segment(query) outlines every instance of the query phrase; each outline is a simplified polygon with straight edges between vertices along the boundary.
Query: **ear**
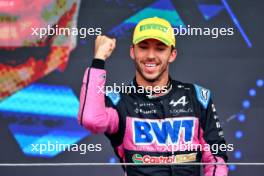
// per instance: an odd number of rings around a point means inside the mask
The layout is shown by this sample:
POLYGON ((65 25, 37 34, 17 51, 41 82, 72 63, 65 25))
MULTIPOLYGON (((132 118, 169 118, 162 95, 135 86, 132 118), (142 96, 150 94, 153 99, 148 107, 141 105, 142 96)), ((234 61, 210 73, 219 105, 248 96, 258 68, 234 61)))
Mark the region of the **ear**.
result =
POLYGON ((175 61, 177 54, 177 50, 174 48, 171 52, 169 59, 169 61, 167 62, 172 63, 174 61, 175 61))
POLYGON ((131 45, 130 48, 130 56, 133 61, 135 58, 134 49, 134 45, 131 45))

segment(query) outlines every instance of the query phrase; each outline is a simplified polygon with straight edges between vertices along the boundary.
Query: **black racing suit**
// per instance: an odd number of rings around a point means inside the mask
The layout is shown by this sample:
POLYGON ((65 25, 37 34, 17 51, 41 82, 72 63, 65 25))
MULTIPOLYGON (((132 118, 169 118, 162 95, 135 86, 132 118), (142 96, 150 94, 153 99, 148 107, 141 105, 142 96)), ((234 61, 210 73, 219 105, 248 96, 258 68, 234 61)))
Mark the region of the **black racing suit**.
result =
POLYGON ((229 173, 226 164, 227 158, 225 150, 214 150, 226 144, 224 138, 212 99, 210 91, 197 85, 184 83, 170 79, 169 83, 167 86, 166 93, 160 96, 150 96, 149 92, 143 92, 134 79, 131 83, 131 89, 126 89, 126 93, 118 91, 103 92, 106 79, 106 72, 104 69, 104 61, 94 59, 91 67, 87 69, 84 76, 80 99, 80 106, 78 116, 79 123, 88 129, 95 133, 105 133, 110 140, 113 147, 121 162, 134 163, 161 164, 157 165, 124 166, 124 168, 128 176, 200 176, 201 170, 199 165, 175 165, 178 163, 222 163, 222 165, 204 165, 203 170, 204 176, 225 176, 229 173))

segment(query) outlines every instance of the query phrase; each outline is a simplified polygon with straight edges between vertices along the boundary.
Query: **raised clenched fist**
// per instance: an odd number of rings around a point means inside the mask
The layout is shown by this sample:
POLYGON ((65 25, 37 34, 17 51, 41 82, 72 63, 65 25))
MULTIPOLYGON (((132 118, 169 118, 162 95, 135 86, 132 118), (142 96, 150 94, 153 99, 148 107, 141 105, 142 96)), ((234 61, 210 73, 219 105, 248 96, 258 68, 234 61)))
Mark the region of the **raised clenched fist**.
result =
POLYGON ((95 58, 105 60, 110 56, 116 45, 116 39, 113 39, 106 36, 97 36, 96 40, 95 41, 95 52, 94 56, 95 58))

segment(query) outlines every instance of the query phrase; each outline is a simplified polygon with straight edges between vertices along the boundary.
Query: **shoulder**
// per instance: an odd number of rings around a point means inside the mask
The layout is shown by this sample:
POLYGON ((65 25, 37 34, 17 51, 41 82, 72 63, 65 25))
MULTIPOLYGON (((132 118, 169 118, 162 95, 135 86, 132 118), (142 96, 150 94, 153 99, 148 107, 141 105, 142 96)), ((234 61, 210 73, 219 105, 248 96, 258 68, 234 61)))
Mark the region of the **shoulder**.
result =
POLYGON ((108 91, 106 90, 105 94, 108 99, 109 97, 109 99, 114 106, 115 106, 120 102, 121 98, 121 97, 120 93, 114 90, 110 91, 108 91))
POLYGON ((196 96, 198 100, 203 106, 206 109, 209 103, 211 96, 211 91, 208 89, 196 84, 193 84, 195 91, 196 96))

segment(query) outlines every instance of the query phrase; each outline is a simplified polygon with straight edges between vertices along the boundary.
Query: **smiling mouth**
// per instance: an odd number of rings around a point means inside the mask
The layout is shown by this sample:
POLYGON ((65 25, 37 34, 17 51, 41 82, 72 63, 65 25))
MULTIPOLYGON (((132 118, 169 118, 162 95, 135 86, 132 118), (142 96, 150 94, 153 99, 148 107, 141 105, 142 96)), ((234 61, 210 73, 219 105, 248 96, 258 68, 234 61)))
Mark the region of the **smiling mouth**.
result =
POLYGON ((152 64, 148 63, 143 64, 147 67, 151 67, 152 68, 157 66, 157 64, 151 63, 152 64))
POLYGON ((146 62, 142 64, 144 65, 144 71, 147 73, 151 74, 157 71, 157 69, 159 65, 158 63, 152 62, 146 62))

